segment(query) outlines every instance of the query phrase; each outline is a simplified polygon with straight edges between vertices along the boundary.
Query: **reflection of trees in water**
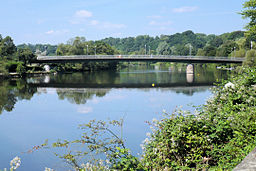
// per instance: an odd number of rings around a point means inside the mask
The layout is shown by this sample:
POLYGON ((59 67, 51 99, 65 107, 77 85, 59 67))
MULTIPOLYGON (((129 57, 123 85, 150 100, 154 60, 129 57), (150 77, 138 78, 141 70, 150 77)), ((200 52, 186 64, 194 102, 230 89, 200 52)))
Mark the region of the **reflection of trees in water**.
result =
MULTIPOLYGON (((211 86, 200 86, 196 87, 180 87, 174 88, 176 87, 170 88, 156 88, 157 91, 166 92, 174 92, 178 94, 184 94, 190 96, 191 96, 195 93, 202 92, 204 92, 210 89, 211 86)), ((152 88, 140 88, 139 90, 146 92, 148 92, 152 90, 152 88)))
POLYGON ((174 90, 172 91, 174 91, 178 94, 181 93, 189 96, 193 96, 194 93, 203 92, 207 91, 207 89, 208 91, 210 87, 187 87, 185 88, 181 88, 174 90))
POLYGON ((95 84, 99 84, 99 85, 103 83, 107 84, 114 83, 117 79, 118 81, 118 74, 114 73, 116 72, 104 71, 106 72, 100 72, 82 73, 64 74, 58 74, 50 79, 50 83, 54 83, 71 84, 69 83, 76 84, 81 84, 86 83, 95 84))
POLYGON ((98 97, 102 97, 106 95, 110 90, 108 89, 72 89, 74 90, 66 89, 57 89, 57 93, 59 97, 59 99, 63 100, 66 99, 70 102, 72 103, 79 104, 85 104, 87 101, 88 100, 92 99, 94 96, 98 97))
POLYGON ((3 111, 7 111, 9 112, 13 110, 15 105, 18 100, 22 100, 24 99, 28 100, 31 99, 36 92, 36 88, 29 87, 26 83, 25 81, 19 80, 12 81, 10 80, 3 80, 5 81, 0 81, 0 115, 3 111))

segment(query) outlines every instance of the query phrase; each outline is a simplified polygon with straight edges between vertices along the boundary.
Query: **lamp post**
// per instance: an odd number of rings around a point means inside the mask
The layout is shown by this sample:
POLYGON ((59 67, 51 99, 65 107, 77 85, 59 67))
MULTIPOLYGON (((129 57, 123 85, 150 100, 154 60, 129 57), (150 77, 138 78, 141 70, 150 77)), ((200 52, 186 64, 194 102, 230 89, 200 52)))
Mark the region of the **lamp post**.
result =
POLYGON ((146 45, 145 43, 145 56, 147 54, 146 45))
POLYGON ((87 47, 87 56, 88 54, 88 44, 86 45, 87 47))
POLYGON ((95 46, 95 57, 96 55, 96 47, 98 46, 95 46))
POLYGON ((189 48, 190 46, 189 53, 191 57, 192 54, 192 45, 190 43, 189 48))
POLYGON ((149 56, 150 54, 150 45, 149 47, 149 56))
POLYGON ((234 47, 234 57, 236 57, 236 47, 234 47))

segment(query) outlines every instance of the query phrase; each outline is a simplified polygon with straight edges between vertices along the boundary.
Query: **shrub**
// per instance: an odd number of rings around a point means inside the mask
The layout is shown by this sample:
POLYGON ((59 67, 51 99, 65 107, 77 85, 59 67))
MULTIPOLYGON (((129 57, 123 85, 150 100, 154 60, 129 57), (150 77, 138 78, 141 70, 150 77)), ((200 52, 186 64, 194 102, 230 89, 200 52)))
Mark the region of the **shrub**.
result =
POLYGON ((179 110, 170 115, 166 114, 164 118, 160 121, 155 121, 151 124, 153 131, 148 141, 144 143, 145 148, 143 156, 143 164, 149 169, 207 169, 211 168, 232 169, 254 148, 256 141, 256 92, 255 88, 256 82, 256 69, 242 68, 239 72, 236 77, 231 78, 231 83, 224 82, 214 89, 214 98, 208 100, 206 105, 199 110, 197 114, 193 114, 179 110))

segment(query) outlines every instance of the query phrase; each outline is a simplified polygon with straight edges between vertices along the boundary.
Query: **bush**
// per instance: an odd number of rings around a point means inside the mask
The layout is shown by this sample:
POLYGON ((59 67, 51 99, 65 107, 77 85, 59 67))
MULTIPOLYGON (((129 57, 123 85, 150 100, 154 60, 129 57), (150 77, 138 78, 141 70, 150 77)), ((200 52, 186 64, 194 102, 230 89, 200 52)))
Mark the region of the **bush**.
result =
POLYGON ((144 165, 149 169, 199 169, 232 169, 254 148, 256 141, 256 110, 255 106, 256 102, 256 78, 256 69, 246 69, 242 68, 236 76, 232 78, 228 85, 226 80, 214 90, 215 97, 207 101, 207 104, 195 114, 191 115, 190 113, 179 110, 169 116, 168 114, 160 121, 155 121, 150 125, 154 128, 152 134, 144 144, 145 148, 143 158, 144 165))
POLYGON ((243 64, 245 65, 252 66, 256 66, 256 51, 254 50, 249 50, 251 51, 247 51, 246 55, 246 59, 243 64))
POLYGON ((18 63, 16 70, 17 73, 21 76, 25 74, 26 72, 26 67, 22 64, 24 63, 18 63))

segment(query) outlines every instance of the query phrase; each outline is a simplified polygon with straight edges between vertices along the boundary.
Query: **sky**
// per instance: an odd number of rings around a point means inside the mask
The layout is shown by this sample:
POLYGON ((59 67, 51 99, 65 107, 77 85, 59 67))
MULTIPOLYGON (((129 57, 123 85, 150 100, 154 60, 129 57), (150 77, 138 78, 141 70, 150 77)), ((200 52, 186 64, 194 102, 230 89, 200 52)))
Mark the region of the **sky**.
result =
POLYGON ((214 34, 218 35, 224 33, 238 30, 242 30, 248 21, 242 18, 238 13, 242 11, 245 0, 0 0, 0 33, 3 37, 7 36, 11 36, 16 44, 29 43, 33 44, 40 43, 45 43, 54 44, 65 43, 71 38, 78 36, 82 36, 89 40, 98 40, 109 37, 119 37, 121 38, 140 35, 159 36, 163 34, 168 35, 179 33, 184 31, 191 30, 196 33, 214 34))

